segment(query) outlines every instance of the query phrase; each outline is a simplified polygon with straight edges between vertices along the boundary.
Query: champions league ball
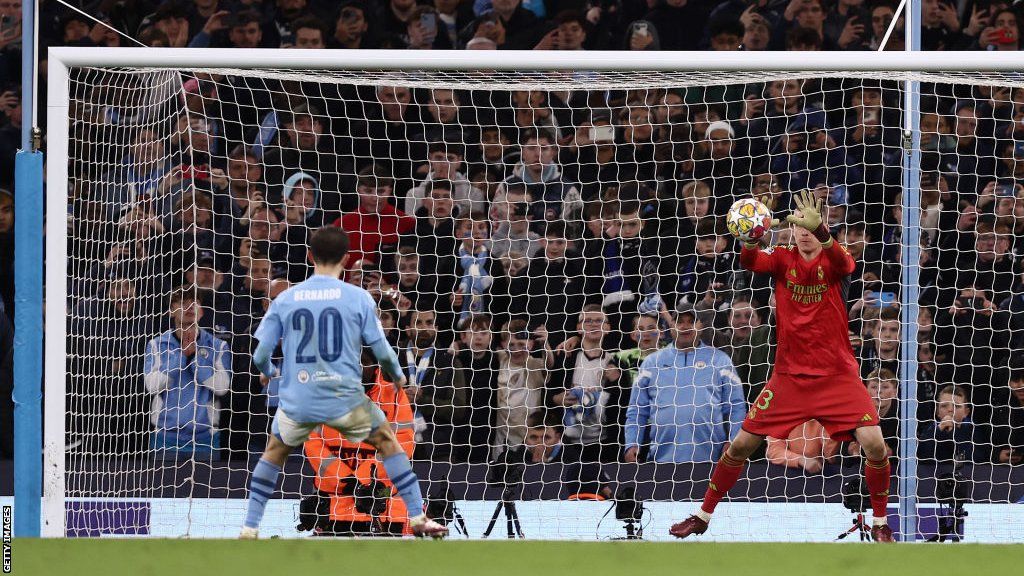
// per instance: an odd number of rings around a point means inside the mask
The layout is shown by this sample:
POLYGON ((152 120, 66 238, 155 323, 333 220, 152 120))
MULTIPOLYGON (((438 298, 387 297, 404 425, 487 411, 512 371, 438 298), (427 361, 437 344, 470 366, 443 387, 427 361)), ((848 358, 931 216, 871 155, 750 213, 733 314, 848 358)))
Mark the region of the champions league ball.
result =
POLYGON ((732 235, 744 242, 753 242, 761 238, 771 228, 772 215, 769 209, 761 202, 752 198, 737 200, 729 210, 727 217, 727 228, 732 235))

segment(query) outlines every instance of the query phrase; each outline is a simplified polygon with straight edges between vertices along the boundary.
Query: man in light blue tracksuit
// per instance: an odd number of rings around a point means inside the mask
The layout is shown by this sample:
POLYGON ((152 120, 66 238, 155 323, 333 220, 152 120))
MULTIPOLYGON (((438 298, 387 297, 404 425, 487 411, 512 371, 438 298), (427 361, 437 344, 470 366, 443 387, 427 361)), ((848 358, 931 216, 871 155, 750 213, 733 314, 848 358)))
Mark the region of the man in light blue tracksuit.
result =
POLYGON ((229 391, 231 379, 231 356, 226 343, 197 326, 203 312, 193 291, 179 288, 171 297, 170 308, 174 327, 149 341, 146 347, 144 370, 144 382, 148 393, 152 395, 151 421, 155 428, 150 445, 156 450, 211 455, 219 446, 217 433, 218 419, 217 399, 229 391))
POLYGON ((675 343, 648 356, 640 366, 637 381, 632 390, 626 417, 625 442, 625 458, 627 462, 636 462, 640 446, 650 442, 649 460, 661 463, 713 462, 718 460, 726 442, 736 436, 747 412, 742 384, 730 359, 725 353, 699 341, 700 328, 693 308, 687 305, 676 312, 674 329, 675 343))

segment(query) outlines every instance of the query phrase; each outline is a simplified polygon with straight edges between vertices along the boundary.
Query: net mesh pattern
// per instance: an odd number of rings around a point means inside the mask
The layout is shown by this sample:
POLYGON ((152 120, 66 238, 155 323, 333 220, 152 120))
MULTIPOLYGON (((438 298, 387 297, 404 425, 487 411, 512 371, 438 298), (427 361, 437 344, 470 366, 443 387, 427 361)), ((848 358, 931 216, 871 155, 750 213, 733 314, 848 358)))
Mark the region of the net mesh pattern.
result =
MULTIPOLYGON (((1024 496, 1019 463, 1024 450, 1023 380, 1012 356, 1021 347, 1019 259, 1024 218, 1024 85, 1019 74, 887 72, 476 72, 74 68, 70 82, 68 322, 66 495, 80 506, 68 518, 73 535, 99 508, 125 533, 231 535, 240 523, 249 471, 265 445, 280 382, 264 386, 253 363, 254 333, 272 297, 309 276, 308 237, 319 226, 341 225, 353 242, 345 279, 368 290, 377 302, 383 326, 413 384, 406 397, 387 397, 367 361, 367 391, 383 407, 413 461, 429 500, 453 499, 474 519, 510 489, 529 537, 594 538, 591 503, 563 501, 583 493, 606 498, 631 490, 648 506, 649 533, 693 511, 724 445, 757 401, 775 363, 777 323, 772 279, 744 270, 723 220, 733 200, 763 197, 777 218, 788 214, 802 189, 825 201, 827 226, 858 263, 845 294, 849 320, 846 330, 898 470, 900 426, 913 425, 920 447, 914 457, 921 505, 953 518, 960 505, 1012 503, 1024 496), (919 319, 901 323, 904 165, 912 140, 903 136, 903 80, 921 81, 919 319), (701 345, 719 349, 731 365, 718 376, 700 368, 640 369, 646 357, 687 340, 674 326, 676 309, 694 309, 701 345), (918 338, 915 414, 900 402, 901 344, 912 330, 918 338), (151 528, 133 532, 144 510, 151 528)), ((840 504, 858 485, 863 458, 856 443, 831 441, 813 420, 756 452, 716 527, 716 538, 756 539, 755 514, 848 523, 840 504)), ((374 523, 399 534, 406 527, 397 503, 365 514, 365 489, 391 486, 371 450, 323 431, 290 460, 275 499, 279 533, 291 537, 300 506, 327 531, 374 523)), ((994 539, 1020 531, 1020 522, 996 506, 984 525, 994 539)), ((803 528, 783 526, 779 538, 802 538, 803 528)), ((781 228, 770 242, 790 244, 793 232, 781 228)))

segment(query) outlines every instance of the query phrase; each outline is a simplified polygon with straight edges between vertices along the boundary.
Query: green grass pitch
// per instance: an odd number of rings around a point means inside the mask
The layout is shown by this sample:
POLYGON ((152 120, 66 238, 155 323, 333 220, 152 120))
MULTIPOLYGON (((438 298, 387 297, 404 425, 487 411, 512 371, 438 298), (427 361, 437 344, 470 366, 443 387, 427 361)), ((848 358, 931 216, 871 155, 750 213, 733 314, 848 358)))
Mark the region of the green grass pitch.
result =
POLYGON ((739 574, 802 576, 862 575, 901 576, 959 574, 1007 576, 1020 573, 1024 560, 1024 545, 992 546, 965 544, 755 544, 499 541, 393 541, 293 540, 235 541, 83 539, 79 540, 15 540, 13 544, 13 574, 77 576, 198 576, 259 575, 448 576, 610 576, 700 574, 731 576, 739 574))

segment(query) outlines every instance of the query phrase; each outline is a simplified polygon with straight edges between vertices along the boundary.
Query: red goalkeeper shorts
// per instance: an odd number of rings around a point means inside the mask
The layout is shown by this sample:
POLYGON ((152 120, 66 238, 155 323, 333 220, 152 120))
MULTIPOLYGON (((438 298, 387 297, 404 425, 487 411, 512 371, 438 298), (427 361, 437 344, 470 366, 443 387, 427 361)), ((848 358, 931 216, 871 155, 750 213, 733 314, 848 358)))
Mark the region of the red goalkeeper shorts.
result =
POLYGON ((862 380, 855 374, 847 374, 820 376, 781 374, 775 373, 770 379, 764 389, 751 406, 742 427, 750 433, 781 439, 787 438, 793 429, 811 419, 819 421, 833 440, 840 441, 853 440, 853 432, 857 427, 879 425, 879 419, 876 408, 862 380))

